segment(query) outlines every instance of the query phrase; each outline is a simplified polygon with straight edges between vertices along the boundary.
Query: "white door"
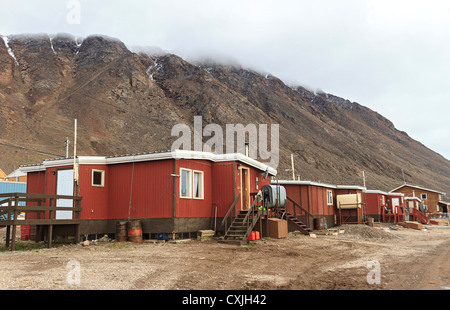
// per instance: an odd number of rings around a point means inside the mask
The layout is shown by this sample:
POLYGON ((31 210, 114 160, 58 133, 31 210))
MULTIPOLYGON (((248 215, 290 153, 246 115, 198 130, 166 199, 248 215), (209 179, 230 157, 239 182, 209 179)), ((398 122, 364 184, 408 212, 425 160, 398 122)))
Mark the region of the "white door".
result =
POLYGON ((399 198, 392 198, 393 213, 398 214, 398 207, 400 206, 400 202, 399 198))
MULTIPOLYGON (((73 196, 74 192, 74 188, 73 169, 68 170, 57 170, 57 188, 56 195, 66 195, 73 196)), ((58 219, 73 219, 73 211, 56 211, 55 218, 58 219)), ((58 199, 56 203, 57 207, 73 207, 73 200, 69 199, 58 199)))

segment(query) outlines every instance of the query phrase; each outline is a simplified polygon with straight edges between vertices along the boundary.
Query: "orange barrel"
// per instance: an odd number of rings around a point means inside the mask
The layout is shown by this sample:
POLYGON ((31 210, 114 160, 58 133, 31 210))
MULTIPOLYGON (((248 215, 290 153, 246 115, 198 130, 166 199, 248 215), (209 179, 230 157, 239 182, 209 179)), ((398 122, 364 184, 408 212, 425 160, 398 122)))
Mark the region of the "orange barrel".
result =
POLYGON ((324 228, 323 222, 323 218, 318 218, 314 219, 314 229, 317 230, 323 230, 324 228))
POLYGON ((142 227, 141 222, 142 221, 138 220, 127 221, 127 235, 128 241, 133 242, 140 243, 143 241, 142 234, 142 227))
POLYGON ((127 241, 127 222, 125 221, 118 221, 116 224, 116 240, 119 242, 123 242, 127 241))

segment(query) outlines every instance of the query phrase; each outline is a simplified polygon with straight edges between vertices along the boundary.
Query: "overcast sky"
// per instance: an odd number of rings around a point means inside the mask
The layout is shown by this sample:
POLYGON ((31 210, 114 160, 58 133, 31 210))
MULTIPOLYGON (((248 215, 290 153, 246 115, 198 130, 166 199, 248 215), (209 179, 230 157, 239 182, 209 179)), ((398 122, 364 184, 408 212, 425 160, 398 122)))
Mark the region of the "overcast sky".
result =
POLYGON ((156 46, 189 60, 198 56, 218 56, 224 59, 232 59, 242 65, 277 76, 288 84, 296 84, 330 93, 362 104, 380 113, 392 121, 398 128, 450 160, 450 1, 378 0, 301 1, 297 0, 238 0, 158 0, 152 1, 120 0, 18 0, 12 1, 0 0, 0 34, 43 33, 54 34, 62 32, 84 37, 93 34, 101 34, 118 38, 128 46, 156 46))

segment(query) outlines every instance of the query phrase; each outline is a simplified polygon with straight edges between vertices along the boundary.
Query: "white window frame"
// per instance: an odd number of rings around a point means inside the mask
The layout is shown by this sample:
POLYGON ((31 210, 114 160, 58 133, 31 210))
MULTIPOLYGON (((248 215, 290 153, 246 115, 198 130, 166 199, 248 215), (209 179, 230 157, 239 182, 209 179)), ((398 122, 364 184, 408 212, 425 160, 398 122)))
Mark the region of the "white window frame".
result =
POLYGON ((192 169, 180 168, 180 198, 188 199, 192 199, 193 183, 193 176, 192 169), (187 192, 188 195, 187 196, 183 196, 182 193, 182 187, 183 181, 182 183, 183 175, 183 171, 185 171, 189 172, 189 177, 187 178, 188 186, 189 186, 187 192))
POLYGON ((91 181, 91 186, 96 187, 104 187, 105 185, 105 170, 93 169, 92 168, 91 181), (97 172, 101 173, 101 184, 94 184, 94 173, 97 172))
POLYGON ((427 194, 426 193, 422 193, 421 195, 421 199, 424 200, 428 199, 427 198, 427 194))
POLYGON ((192 175, 192 198, 201 200, 204 199, 204 172, 202 171, 197 170, 193 170, 192 175), (194 176, 196 173, 200 175, 200 180, 199 178, 200 184, 200 197, 195 197, 194 192, 194 176))
POLYGON ((333 191, 329 190, 327 190, 327 205, 333 205, 333 191), (331 202, 330 200, 331 197, 331 202))

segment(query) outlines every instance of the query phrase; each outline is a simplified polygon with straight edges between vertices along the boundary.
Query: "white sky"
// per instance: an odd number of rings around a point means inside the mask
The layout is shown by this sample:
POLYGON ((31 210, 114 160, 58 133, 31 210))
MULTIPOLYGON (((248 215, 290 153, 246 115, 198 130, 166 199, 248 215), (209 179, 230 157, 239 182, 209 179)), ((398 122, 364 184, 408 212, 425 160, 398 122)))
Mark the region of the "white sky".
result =
POLYGON ((93 34, 102 34, 117 38, 129 46, 156 46, 189 60, 200 55, 230 58, 247 67, 270 73, 286 82, 324 91, 362 104, 380 113, 392 121, 396 127, 450 160, 450 1, 424 0, 341 0, 337 1, 269 0, 157 0, 153 1, 121 0, 0 0, 0 34, 44 33, 53 34, 63 32, 84 37, 93 34), (68 18, 73 17, 73 2, 80 4, 80 23, 69 23, 68 18))

